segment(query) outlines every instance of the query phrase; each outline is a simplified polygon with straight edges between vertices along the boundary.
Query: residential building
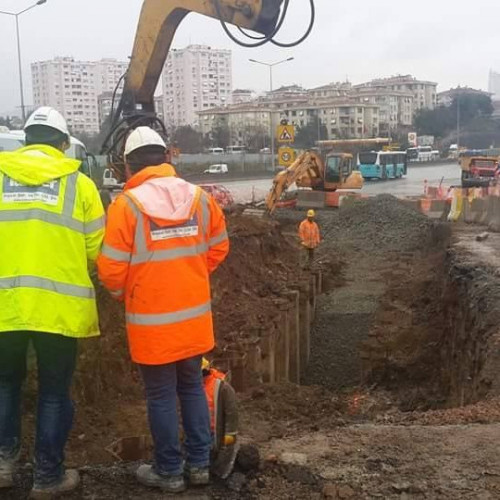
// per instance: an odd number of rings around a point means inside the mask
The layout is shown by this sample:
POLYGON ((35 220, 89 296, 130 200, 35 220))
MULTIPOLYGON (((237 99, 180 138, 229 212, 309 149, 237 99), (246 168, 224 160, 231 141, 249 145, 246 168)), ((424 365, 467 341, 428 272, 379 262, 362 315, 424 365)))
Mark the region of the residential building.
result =
POLYGON ((352 84, 349 82, 335 82, 308 90, 308 93, 311 98, 331 98, 347 96, 352 93, 352 84))
POLYGON ((401 127, 411 127, 413 119, 413 106, 414 97, 413 93, 406 91, 383 89, 360 88, 351 96, 359 103, 375 105, 379 107, 379 119, 380 123, 379 130, 380 135, 389 137, 392 132, 401 127))
POLYGON ((216 49, 202 45, 191 45, 183 49, 171 50, 167 59, 163 75, 163 89, 165 120, 167 127, 175 127, 183 125, 199 125, 198 112, 228 104, 231 100, 232 84, 232 58, 230 50, 222 49, 216 49))
POLYGON ((256 94, 253 90, 247 89, 235 89, 231 94, 230 103, 231 105, 250 102, 256 98, 256 94))
POLYGON ((52 60, 36 62, 31 65, 32 74, 33 100, 35 106, 51 106, 59 110, 67 120, 68 125, 73 132, 94 134, 99 132, 101 122, 99 114, 99 96, 105 93, 112 93, 120 78, 128 68, 128 63, 111 59, 105 59, 98 61, 76 61, 70 57, 59 57, 52 60))
POLYGON ((396 76, 388 78, 376 79, 369 82, 353 86, 353 90, 360 91, 368 89, 377 90, 383 92, 391 91, 408 92, 413 95, 412 110, 412 118, 419 109, 434 109, 437 104, 437 83, 428 81, 418 80, 414 77, 410 75, 396 76))
POLYGON ((492 94, 492 98, 495 100, 500 100, 500 73, 492 70, 490 70, 489 77, 488 91, 492 94))
POLYGON ((209 134, 217 126, 224 125, 229 128, 232 144, 239 145, 247 145, 247 138, 252 134, 270 135, 272 115, 273 128, 279 124, 281 120, 286 119, 289 123, 298 127, 304 127, 313 123, 326 126, 328 139, 375 137, 379 135, 379 107, 370 103, 360 103, 342 98, 318 100, 316 101, 300 98, 293 101, 272 101, 265 98, 261 98, 249 103, 212 109, 200 112, 200 131, 205 135, 209 134))
POLYGON ((492 93, 481 90, 468 87, 459 87, 451 89, 438 93, 437 99, 438 105, 449 107, 453 103, 454 99, 461 96, 470 95, 479 95, 492 98, 492 93))

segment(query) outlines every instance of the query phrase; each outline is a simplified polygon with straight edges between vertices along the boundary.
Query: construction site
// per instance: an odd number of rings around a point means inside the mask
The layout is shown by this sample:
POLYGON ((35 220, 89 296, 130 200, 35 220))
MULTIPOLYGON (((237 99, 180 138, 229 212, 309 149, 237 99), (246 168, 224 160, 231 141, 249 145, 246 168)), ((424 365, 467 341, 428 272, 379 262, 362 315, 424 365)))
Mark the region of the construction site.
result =
MULTIPOLYGON (((309 37, 315 21, 314 0, 310 0, 310 23, 304 35, 288 45, 274 40, 287 14, 289 0, 144 0, 128 71, 122 76, 113 95, 108 134, 103 141, 111 189, 98 191, 92 180, 91 154, 83 158, 87 171, 63 157, 72 139, 63 115, 57 128, 48 120, 57 110, 42 107, 29 118, 41 130, 52 129, 63 142, 31 141, 28 125, 16 144, 34 149, 29 165, 39 167, 45 154, 35 150, 42 145, 72 164, 75 170, 26 185, 1 170, 3 228, 13 228, 20 242, 33 226, 38 241, 57 233, 62 265, 52 252, 39 271, 20 272, 14 262, 3 279, 2 291, 28 289, 52 300, 73 294, 71 300, 97 299, 101 336, 78 342, 77 368, 70 392, 77 410, 64 456, 54 459, 59 477, 40 481, 40 454, 41 416, 35 355, 27 353, 28 372, 22 417, 22 444, 14 410, 1 412, 3 428, 15 428, 0 456, 0 499, 50 498, 63 493, 67 499, 333 499, 500 499, 500 206, 499 157, 460 150, 461 168, 446 157, 438 166, 408 166, 408 155, 389 137, 318 141, 308 150, 293 150, 295 125, 284 119, 279 126, 270 115, 271 137, 277 125, 283 169, 275 168, 274 137, 271 150, 274 180, 233 178, 234 186, 185 182, 170 164, 180 155, 155 109, 155 93, 177 27, 190 11, 218 20, 230 38, 248 48, 271 42, 283 48, 295 47, 309 37), (206 421, 206 456, 212 444, 210 463, 199 467, 182 461, 182 472, 172 473, 149 467, 150 482, 135 476, 139 467, 157 461, 146 403, 144 367, 177 365, 186 358, 157 362, 131 361, 130 339, 134 336, 156 347, 155 339, 173 343, 165 332, 181 332, 182 341, 191 344, 196 324, 210 337, 214 315, 215 348, 209 353, 191 352, 194 377, 200 386, 202 361, 222 372, 237 393, 238 432, 223 432, 223 451, 235 452, 226 463, 227 474, 214 474, 218 424, 206 421), (70 274, 71 250, 82 250, 88 297, 80 283, 50 277, 47 268, 70 274), (308 247, 299 227, 306 217, 319 226, 318 243, 308 247), (102 276, 104 254, 113 278, 121 265, 124 287, 108 286, 102 276), (171 272, 182 260, 183 302, 176 310, 170 302, 180 293, 171 272), (77 219, 74 205, 87 217, 89 210, 80 192, 85 188, 100 212, 92 219, 77 219), (115 241, 109 242, 111 212, 125 206, 115 241), (187 476, 189 491, 167 495, 166 479, 177 479, 183 492, 187 476), (94 234, 96 267, 87 265, 86 241, 94 234), (169 183, 189 194, 182 217, 177 212, 184 197, 171 195, 169 183), (130 268, 150 277, 130 289, 130 268), (146 289, 149 294, 138 310, 129 309, 131 300, 146 289), (237 26, 247 43, 238 42, 226 24, 237 26), (238 189, 252 193, 252 204, 238 200, 238 189), (210 253, 218 245, 220 260, 209 269, 210 253), (155 186, 140 197, 139 176, 145 174, 142 183, 155 186), (188 282, 196 262, 202 279, 188 282), (206 474, 206 482, 191 482, 193 472, 206 474), (192 298, 205 285, 207 301, 192 298), (256 200, 255 184, 260 183, 265 195, 256 200), (67 486, 69 468, 76 479, 67 486), (203 317, 206 323, 189 323, 203 317)), ((186 418, 177 378, 170 399, 172 428, 176 431, 176 394, 186 418)), ((13 389, 4 382, 3 395, 19 407, 21 381, 13 389)), ((200 414, 208 408, 217 416, 219 399, 202 397, 200 414)), ((68 333, 37 328, 23 333, 47 335, 68 333)), ((213 165, 215 174, 228 174, 227 165, 213 165)), ((21 308, 4 306, 24 321, 21 308)), ((191 438, 185 424, 187 457, 191 438)), ((2 158, 19 160, 17 151, 2 158)), ((60 435, 54 447, 65 448, 60 435)), ((64 411, 55 409, 54 423, 64 411)))
MULTIPOLYGON (((311 270, 303 270, 296 229, 304 214, 297 210, 278 210, 272 219, 244 215, 241 207, 226 213, 232 253, 215 275, 212 290, 217 341, 215 364, 232 373, 232 383, 238 392, 242 445, 232 476, 203 490, 188 492, 182 498, 342 498, 498 498, 500 494, 500 465, 497 452, 500 415, 498 324, 499 284, 498 233, 485 238, 482 225, 460 222, 453 224, 428 217, 406 202, 386 195, 354 201, 336 210, 319 211, 317 217, 324 239, 311 270)), ((99 298, 102 338, 82 343, 74 392, 78 413, 67 451, 68 465, 80 468, 84 489, 68 498, 165 498, 137 484, 131 473, 139 460, 148 460, 152 451, 139 372, 128 360, 123 309, 101 288, 99 298)), ((26 419, 25 454, 29 456, 33 433, 34 396, 25 398, 30 406, 26 419)), ((6 499, 22 498, 22 488, 28 486, 28 465, 19 471, 19 488, 3 494, 6 499)))

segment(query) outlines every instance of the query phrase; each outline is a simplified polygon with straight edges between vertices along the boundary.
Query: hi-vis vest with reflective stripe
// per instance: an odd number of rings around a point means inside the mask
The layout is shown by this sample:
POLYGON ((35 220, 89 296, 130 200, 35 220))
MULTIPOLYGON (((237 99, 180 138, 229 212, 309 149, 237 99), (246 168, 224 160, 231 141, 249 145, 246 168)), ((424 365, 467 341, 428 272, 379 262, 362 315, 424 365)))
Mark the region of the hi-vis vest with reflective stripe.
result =
POLYGON ((142 213, 133 197, 133 190, 127 191, 110 206, 105 242, 98 261, 99 277, 115 297, 124 296, 129 344, 132 358, 136 363, 153 365, 173 362, 208 352, 214 345, 209 274, 226 257, 229 246, 223 213, 214 200, 197 187, 194 213, 191 219, 181 224, 164 226, 142 213))
MULTIPOLYGON (((16 181, 0 171, 0 331, 38 331, 74 337, 94 336, 99 334, 94 287, 88 273, 88 262, 96 259, 104 234, 104 212, 97 189, 92 181, 78 171, 38 186, 28 186, 16 181)), ((33 168, 37 167, 37 158, 32 158, 33 168)), ((52 148, 46 149, 50 157, 52 148)))

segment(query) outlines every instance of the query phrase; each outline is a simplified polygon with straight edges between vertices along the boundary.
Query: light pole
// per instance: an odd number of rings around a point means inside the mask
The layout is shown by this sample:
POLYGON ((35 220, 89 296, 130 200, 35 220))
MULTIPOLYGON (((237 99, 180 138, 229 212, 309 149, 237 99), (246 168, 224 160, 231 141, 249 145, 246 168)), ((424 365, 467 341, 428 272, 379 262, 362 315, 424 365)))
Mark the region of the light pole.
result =
POLYGON ((457 95, 457 150, 459 150, 460 146, 460 132, 461 134, 460 125, 460 95, 457 95))
MULTIPOLYGON (((273 90, 273 70, 274 66, 280 65, 280 64, 294 60, 294 57, 289 57, 289 58, 273 63, 268 63, 260 61, 253 59, 249 59, 249 61, 255 63, 263 65, 268 67, 269 69, 270 92, 274 91, 273 90)), ((270 133, 271 141, 271 146, 272 166, 273 172, 275 169, 275 138, 273 118, 273 113, 270 108, 270 123, 271 135, 270 133)))
POLYGON ((16 26, 17 46, 18 57, 19 73, 20 91, 21 105, 22 115, 23 121, 26 121, 26 112, 24 98, 24 92, 22 70, 21 46, 20 41, 19 18, 21 15, 38 6, 46 3, 48 0, 38 0, 36 3, 18 12, 0 11, 0 15, 1 14, 7 15, 15 17, 16 26))

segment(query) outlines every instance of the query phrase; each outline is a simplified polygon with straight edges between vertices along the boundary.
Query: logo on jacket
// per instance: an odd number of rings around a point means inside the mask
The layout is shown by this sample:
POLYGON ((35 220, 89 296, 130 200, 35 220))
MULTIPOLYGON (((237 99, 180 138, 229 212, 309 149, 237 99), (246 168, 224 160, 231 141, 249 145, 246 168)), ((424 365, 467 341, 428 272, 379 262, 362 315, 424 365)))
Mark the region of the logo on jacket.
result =
POLYGON ((7 203, 17 203, 40 202, 51 205, 57 205, 59 200, 60 186, 60 180, 58 179, 39 186, 30 186, 22 184, 4 175, 3 184, 2 202, 7 203))
POLYGON ((173 226, 161 227, 156 224, 150 220, 151 236, 152 241, 158 241, 182 237, 190 237, 199 235, 198 218, 196 214, 192 219, 182 224, 173 226))

